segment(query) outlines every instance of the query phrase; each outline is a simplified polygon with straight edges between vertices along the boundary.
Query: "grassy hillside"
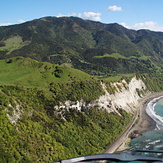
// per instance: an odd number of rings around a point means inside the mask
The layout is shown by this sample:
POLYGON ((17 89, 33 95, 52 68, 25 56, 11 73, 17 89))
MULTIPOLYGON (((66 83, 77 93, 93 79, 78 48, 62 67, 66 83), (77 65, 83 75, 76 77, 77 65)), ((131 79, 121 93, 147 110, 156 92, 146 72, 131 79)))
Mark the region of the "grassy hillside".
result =
POLYGON ((42 88, 46 87, 47 88, 51 82, 56 82, 60 83, 61 82, 70 81, 70 82, 74 79, 78 80, 91 79, 91 76, 79 70, 67 67, 65 65, 61 66, 51 64, 47 62, 38 62, 29 58, 17 57, 13 58, 12 58, 4 60, 0 60, 0 84, 3 85, 3 84, 8 85, 14 84, 15 85, 30 86, 42 87, 42 88))

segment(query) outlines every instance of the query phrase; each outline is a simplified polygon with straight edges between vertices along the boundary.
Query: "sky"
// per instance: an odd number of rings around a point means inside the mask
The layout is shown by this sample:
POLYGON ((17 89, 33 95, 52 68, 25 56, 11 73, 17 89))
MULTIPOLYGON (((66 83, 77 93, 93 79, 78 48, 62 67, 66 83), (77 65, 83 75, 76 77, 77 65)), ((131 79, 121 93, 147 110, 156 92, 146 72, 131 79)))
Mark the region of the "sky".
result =
POLYGON ((117 23, 122 25, 127 28, 136 30, 143 29, 148 29, 154 31, 163 31, 163 8, 162 10, 163 4, 163 0, 1 0, 0 7, 1 7, 0 12, 0 26, 10 25, 14 24, 18 24, 35 19, 37 19, 48 16, 60 17, 63 16, 76 16, 85 19, 97 21, 108 24, 113 23, 117 23))

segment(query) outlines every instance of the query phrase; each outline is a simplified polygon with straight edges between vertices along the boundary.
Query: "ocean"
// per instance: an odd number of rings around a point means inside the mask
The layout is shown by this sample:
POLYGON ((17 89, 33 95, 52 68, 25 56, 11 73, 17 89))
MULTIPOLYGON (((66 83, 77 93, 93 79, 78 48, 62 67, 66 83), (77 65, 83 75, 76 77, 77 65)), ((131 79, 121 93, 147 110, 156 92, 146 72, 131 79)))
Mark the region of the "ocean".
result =
MULTIPOLYGON (((138 149, 155 150, 163 150, 163 96, 156 98, 149 102, 146 108, 146 111, 151 118, 156 122, 156 129, 152 131, 149 131, 143 134, 140 137, 132 139, 132 140, 130 145, 131 149, 138 149)), ((152 154, 155 156, 159 157, 163 157, 163 154, 152 154)), ((151 154, 146 153, 146 155, 150 155, 151 157, 151 154)))

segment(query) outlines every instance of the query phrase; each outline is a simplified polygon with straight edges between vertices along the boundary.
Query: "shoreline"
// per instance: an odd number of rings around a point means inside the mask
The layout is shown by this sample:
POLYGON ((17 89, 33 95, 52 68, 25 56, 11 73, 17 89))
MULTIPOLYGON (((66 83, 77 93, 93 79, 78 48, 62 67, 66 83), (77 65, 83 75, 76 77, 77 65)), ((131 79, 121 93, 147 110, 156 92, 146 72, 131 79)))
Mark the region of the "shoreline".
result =
POLYGON ((135 115, 137 118, 135 119, 139 121, 138 122, 133 124, 135 125, 128 130, 125 130, 123 134, 118 138, 117 139, 111 146, 106 149, 104 153, 113 153, 122 151, 128 148, 127 142, 130 139, 137 137, 148 131, 151 131, 155 129, 156 127, 156 123, 146 112, 146 108, 148 103, 153 99, 163 95, 163 92, 159 92, 157 93, 153 93, 146 96, 141 99, 140 98, 140 103, 138 107, 137 107, 138 109, 136 114, 138 114, 137 116, 135 115))
POLYGON ((147 114, 146 109, 148 103, 155 98, 156 98, 163 95, 163 92, 158 92, 160 93, 155 93, 148 96, 147 96, 143 99, 142 100, 140 104, 140 118, 138 123, 136 124, 135 125, 131 131, 129 132, 135 131, 133 130, 137 130, 139 135, 140 134, 141 134, 148 131, 154 130, 156 127, 156 122, 147 114))

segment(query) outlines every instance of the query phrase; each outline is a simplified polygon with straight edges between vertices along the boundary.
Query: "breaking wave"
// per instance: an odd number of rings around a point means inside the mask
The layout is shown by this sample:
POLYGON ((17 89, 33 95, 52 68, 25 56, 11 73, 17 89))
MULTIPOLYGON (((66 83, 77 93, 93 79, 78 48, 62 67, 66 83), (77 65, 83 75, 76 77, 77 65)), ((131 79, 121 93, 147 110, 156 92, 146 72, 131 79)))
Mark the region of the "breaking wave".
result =
POLYGON ((163 117, 159 116, 161 115, 156 114, 155 109, 154 109, 156 104, 159 99, 163 98, 163 96, 161 96, 156 98, 155 98, 148 103, 146 109, 147 114, 156 122, 156 126, 158 130, 163 130, 163 117))

